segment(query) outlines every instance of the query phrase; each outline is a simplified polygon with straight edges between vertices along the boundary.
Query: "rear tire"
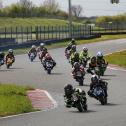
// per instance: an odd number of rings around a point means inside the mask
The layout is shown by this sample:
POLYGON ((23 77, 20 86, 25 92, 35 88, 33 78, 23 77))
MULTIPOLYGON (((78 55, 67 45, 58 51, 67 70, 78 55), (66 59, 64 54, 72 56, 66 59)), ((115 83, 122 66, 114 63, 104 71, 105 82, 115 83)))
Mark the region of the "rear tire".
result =
POLYGON ((107 97, 102 98, 100 101, 102 106, 103 105, 107 104, 107 97))
POLYGON ((78 112, 83 112, 83 108, 81 104, 79 103, 78 102, 77 109, 80 111, 78 112))

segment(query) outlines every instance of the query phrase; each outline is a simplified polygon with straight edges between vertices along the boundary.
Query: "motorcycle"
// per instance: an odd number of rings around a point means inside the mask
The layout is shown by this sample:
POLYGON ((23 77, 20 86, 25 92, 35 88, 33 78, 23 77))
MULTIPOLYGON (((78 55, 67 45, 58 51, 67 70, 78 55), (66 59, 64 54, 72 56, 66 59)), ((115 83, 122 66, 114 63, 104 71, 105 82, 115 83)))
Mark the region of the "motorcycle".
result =
POLYGON ((74 74, 72 74, 74 79, 78 82, 79 82, 79 86, 83 86, 84 77, 81 72, 82 71, 78 71, 74 74))
POLYGON ((103 105, 107 104, 107 96, 106 98, 105 93, 104 88, 103 90, 101 86, 96 86, 93 91, 92 93, 94 97, 98 100, 99 100, 99 102, 103 105))
POLYGON ((68 49, 66 52, 65 50, 65 55, 67 60, 71 59, 70 58, 70 51, 68 49))
POLYGON ((51 74, 51 70, 52 70, 54 65, 52 61, 47 61, 45 62, 45 66, 47 73, 47 74, 51 74))
POLYGON ((36 57, 35 53, 31 53, 29 59, 30 57, 30 61, 33 62, 33 61, 36 57))
POLYGON ((6 65, 8 70, 10 67, 11 65, 12 67, 13 62, 13 58, 7 58, 6 65))
POLYGON ((0 66, 4 65, 4 60, 0 60, 0 66))
POLYGON ((104 76, 104 74, 108 64, 100 64, 102 65, 98 65, 95 69, 94 71, 97 76, 98 74, 99 79, 101 77, 99 76, 104 76))
POLYGON ((77 108, 79 112, 87 111, 87 108, 86 97, 83 96, 76 93, 72 94, 72 96, 71 101, 67 100, 67 102, 65 98, 65 103, 67 104, 66 107, 71 108, 72 107, 77 108))
POLYGON ((81 64, 84 66, 82 67, 86 67, 88 62, 89 59, 90 61, 90 57, 85 57, 87 58, 83 58, 81 62, 81 64))

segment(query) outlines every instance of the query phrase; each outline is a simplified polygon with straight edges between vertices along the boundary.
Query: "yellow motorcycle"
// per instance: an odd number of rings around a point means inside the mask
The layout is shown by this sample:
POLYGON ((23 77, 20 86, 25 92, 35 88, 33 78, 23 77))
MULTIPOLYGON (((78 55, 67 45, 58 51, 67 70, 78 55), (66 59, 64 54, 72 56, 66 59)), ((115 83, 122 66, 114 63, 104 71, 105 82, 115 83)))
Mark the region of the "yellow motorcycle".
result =
POLYGON ((9 67, 12 66, 13 62, 13 58, 8 58, 6 62, 7 69, 11 68, 9 67))

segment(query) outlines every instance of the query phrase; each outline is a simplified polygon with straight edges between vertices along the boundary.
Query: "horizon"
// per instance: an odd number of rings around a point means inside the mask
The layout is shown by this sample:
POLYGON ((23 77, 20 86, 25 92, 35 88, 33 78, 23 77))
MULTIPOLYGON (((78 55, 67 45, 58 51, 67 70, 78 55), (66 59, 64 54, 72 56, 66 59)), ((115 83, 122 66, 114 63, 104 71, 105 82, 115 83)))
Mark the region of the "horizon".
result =
MULTIPOLYGON (((111 5, 110 0, 88 0, 88 3, 87 0, 71 0, 73 6, 74 5, 81 5, 83 7, 83 11, 82 16, 90 17, 95 16, 112 16, 126 13, 126 2, 125 0, 121 0, 119 4, 112 4, 111 5)), ((65 1, 60 0, 56 0, 56 2, 58 2, 61 9, 67 12, 68 12, 68 0, 63 0, 65 1)), ((20 0, 3 0, 3 6, 7 6, 17 2, 20 0)), ((42 1, 46 1, 44 0, 31 0, 34 4, 38 6, 44 2, 42 1)))

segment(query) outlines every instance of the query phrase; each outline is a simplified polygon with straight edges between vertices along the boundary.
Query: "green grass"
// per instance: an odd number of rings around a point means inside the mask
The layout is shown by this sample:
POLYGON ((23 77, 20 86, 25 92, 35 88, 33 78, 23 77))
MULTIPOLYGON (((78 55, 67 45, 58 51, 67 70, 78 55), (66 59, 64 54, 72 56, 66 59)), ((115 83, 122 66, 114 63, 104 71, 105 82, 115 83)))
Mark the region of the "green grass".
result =
POLYGON ((22 27, 30 26, 34 27, 35 26, 51 26, 64 25, 68 25, 68 21, 67 20, 53 19, 39 18, 2 18, 4 17, 0 18, 0 27, 9 27, 24 26, 22 27))
POLYGON ((32 88, 27 87, 24 87, 13 85, 0 84, 0 114, 1 118, 3 116, 13 115, 17 114, 30 112, 35 111, 32 106, 30 101, 26 95, 26 91, 32 88))
MULTIPOLYGON (((83 44, 91 43, 104 41, 108 40, 112 40, 117 39, 126 38, 126 34, 121 34, 123 35, 104 35, 100 38, 98 38, 87 40, 77 40, 77 43, 78 45, 83 44)), ((67 46, 68 42, 64 41, 64 42, 55 43, 50 45, 45 46, 49 49, 51 49, 63 47, 67 46)), ((15 54, 22 54, 27 53, 30 48, 25 48, 23 49, 16 49, 14 50, 15 54)))
POLYGON ((125 51, 117 52, 107 56, 105 58, 109 63, 121 66, 122 67, 126 68, 126 49, 125 51))

